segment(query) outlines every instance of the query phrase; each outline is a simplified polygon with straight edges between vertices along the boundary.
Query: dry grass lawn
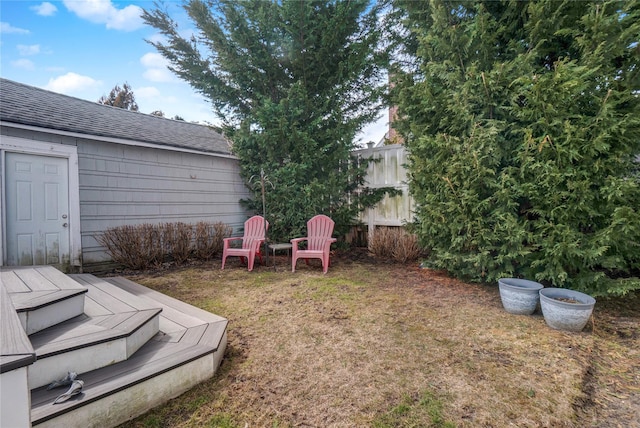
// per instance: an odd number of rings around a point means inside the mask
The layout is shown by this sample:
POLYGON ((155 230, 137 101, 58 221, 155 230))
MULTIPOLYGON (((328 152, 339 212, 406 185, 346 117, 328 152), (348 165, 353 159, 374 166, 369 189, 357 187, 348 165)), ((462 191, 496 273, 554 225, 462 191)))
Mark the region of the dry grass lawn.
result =
POLYGON ((529 316, 512 316, 502 309, 497 286, 468 285, 440 273, 410 265, 389 264, 364 257, 359 258, 334 256, 328 275, 323 275, 318 263, 300 264, 293 274, 284 257, 277 258, 278 268, 260 266, 250 273, 232 258, 223 272, 218 261, 178 270, 127 275, 130 279, 229 319, 227 354, 215 378, 129 423, 127 427, 564 427, 640 427, 640 296, 636 294, 621 301, 598 301, 592 323, 581 334, 558 332, 547 327, 540 313, 529 316))

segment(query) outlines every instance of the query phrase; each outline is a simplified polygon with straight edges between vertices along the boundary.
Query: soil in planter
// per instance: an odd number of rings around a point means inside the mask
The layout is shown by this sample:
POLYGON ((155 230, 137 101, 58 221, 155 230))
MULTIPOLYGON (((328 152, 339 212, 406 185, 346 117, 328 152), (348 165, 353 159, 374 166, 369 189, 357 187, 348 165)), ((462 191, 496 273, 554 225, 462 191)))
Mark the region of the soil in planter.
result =
POLYGON ((553 297, 553 299, 559 301, 572 304, 579 304, 582 303, 574 299, 561 297, 553 297))

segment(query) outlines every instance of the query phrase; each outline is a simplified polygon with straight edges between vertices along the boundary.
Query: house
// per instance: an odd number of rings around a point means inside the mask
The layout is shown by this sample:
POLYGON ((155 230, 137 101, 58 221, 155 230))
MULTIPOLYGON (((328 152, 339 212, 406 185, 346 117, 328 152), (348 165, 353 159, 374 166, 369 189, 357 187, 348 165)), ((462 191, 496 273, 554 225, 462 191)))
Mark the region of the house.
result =
POLYGON ((110 261, 108 255, 95 239, 108 228, 121 225, 146 223, 220 221, 239 229, 247 217, 239 202, 250 195, 239 175, 239 165, 224 138, 210 127, 142 114, 62 95, 0 78, 0 332, 0 427, 56 427, 60 426, 111 427, 127 421, 213 377, 221 363, 226 348, 228 320, 120 277, 99 278, 87 273, 63 274, 60 270, 85 272, 110 261), (65 388, 47 388, 53 381, 78 376, 79 393, 65 401, 65 388))
POLYGON ((231 154, 229 145, 222 135, 208 126, 167 119, 112 107, 51 92, 5 79, 0 79, 0 182, 1 188, 0 265, 55 265, 66 271, 92 270, 109 261, 109 256, 95 238, 108 228, 128 224, 178 222, 221 221, 238 230, 248 216, 239 201, 250 196, 240 177, 238 160, 231 154))

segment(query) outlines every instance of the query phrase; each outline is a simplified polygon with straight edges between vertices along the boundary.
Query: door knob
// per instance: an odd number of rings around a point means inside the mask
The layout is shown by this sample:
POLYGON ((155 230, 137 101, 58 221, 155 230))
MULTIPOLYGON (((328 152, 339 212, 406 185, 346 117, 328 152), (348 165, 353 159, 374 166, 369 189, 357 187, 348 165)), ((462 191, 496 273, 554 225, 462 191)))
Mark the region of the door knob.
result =
POLYGON ((68 223, 63 223, 62 227, 63 226, 65 229, 68 225, 68 223))

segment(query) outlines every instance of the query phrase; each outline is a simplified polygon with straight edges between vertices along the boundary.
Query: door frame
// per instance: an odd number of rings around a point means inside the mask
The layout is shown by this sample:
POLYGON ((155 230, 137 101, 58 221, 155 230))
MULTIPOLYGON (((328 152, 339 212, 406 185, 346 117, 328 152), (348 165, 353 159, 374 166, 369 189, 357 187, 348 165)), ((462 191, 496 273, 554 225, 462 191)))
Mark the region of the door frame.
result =
POLYGON ((69 234, 70 266, 82 267, 82 258, 80 216, 79 177, 77 146, 43 142, 22 138, 0 135, 0 187, 2 196, 0 200, 1 223, 0 232, 0 266, 4 266, 6 258, 5 250, 6 246, 6 202, 4 198, 6 194, 5 187, 6 183, 5 152, 19 153, 60 158, 65 158, 68 162, 69 224, 69 234))

